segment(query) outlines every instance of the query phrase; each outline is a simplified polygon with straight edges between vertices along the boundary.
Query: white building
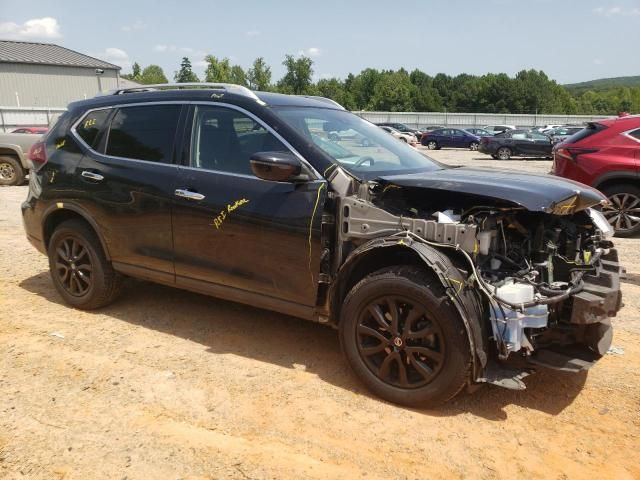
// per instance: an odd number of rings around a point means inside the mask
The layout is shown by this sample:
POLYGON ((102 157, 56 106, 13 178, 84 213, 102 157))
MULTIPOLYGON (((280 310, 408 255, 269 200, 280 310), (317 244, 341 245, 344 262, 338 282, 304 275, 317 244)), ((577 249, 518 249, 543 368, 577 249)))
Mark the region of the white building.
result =
POLYGON ((118 76, 121 67, 54 44, 11 41, 0 40, 0 107, 21 107, 64 108, 72 101, 93 97, 100 92, 119 88, 125 81, 118 76))

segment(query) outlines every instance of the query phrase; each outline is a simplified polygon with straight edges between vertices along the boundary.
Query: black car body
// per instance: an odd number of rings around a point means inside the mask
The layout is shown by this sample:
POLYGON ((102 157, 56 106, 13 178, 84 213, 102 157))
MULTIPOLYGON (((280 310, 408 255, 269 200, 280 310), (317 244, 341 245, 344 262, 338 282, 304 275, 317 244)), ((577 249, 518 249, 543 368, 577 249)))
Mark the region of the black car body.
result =
POLYGON ((406 125, 401 123, 387 122, 381 123, 376 123, 377 126, 384 126, 391 127, 403 133, 407 133, 411 134, 415 136, 417 140, 421 140, 420 139, 423 133, 421 130, 409 127, 406 125))
POLYGON ((124 276, 131 276, 277 311, 337 327, 348 363, 367 386, 385 399, 408 405, 426 405, 446 401, 468 385, 485 382, 522 390, 522 379, 536 364, 576 371, 588 368, 607 351, 611 338, 610 318, 620 309, 619 266, 600 213, 592 209, 604 199, 600 193, 581 184, 554 177, 505 171, 447 167, 430 159, 329 100, 255 92, 234 85, 180 84, 131 89, 73 104, 30 155, 35 165, 22 211, 27 238, 39 250, 48 255, 53 284, 66 302, 77 308, 98 308, 115 300, 124 276), (354 130, 376 145, 368 148, 349 140, 329 141, 328 133, 354 130), (526 365, 506 369, 512 360, 524 360, 526 365))
POLYGON ((550 138, 546 135, 524 130, 511 130, 489 137, 481 137, 478 150, 497 159, 506 160, 513 156, 538 157, 551 158, 552 144, 550 138))

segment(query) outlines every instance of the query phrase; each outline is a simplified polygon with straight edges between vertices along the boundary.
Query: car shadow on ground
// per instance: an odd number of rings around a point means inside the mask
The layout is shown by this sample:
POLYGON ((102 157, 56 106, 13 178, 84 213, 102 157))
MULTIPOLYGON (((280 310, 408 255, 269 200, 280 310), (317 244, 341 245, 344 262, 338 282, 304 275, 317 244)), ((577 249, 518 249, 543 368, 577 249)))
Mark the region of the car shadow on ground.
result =
MULTIPOLYGON (((128 279, 124 294, 115 303, 96 312, 132 324, 177 336, 206 346, 209 352, 216 354, 233 354, 288 368, 303 365, 307 371, 336 386, 381 401, 369 393, 353 375, 341 354, 336 329, 277 313, 156 284, 128 279)), ((451 416, 468 413, 492 420, 507 420, 504 406, 514 405, 556 415, 570 405, 584 386, 587 374, 569 374, 545 369, 525 379, 527 390, 514 391, 492 386, 483 386, 472 394, 463 393, 437 410, 410 409, 431 416, 451 416)), ((53 287, 48 272, 42 272, 18 283, 20 287, 53 303, 65 305, 53 287)))

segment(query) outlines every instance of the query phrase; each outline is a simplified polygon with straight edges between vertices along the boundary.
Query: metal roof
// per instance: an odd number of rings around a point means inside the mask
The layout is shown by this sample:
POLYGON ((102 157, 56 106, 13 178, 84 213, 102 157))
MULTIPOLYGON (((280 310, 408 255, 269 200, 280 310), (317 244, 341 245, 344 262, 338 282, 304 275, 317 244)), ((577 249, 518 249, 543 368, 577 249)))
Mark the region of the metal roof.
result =
POLYGON ((54 44, 0 40, 0 63, 20 63, 83 67, 120 70, 121 67, 80 53, 54 44))

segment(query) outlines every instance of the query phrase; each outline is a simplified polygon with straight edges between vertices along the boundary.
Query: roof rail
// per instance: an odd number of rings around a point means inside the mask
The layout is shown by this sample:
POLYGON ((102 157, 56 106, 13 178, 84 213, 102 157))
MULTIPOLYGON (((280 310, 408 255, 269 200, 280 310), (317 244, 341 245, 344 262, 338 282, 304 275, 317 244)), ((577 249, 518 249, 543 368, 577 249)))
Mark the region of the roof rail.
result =
POLYGON ((324 103, 330 104, 339 108, 343 110, 346 110, 342 105, 335 101, 329 98, 320 96, 310 95, 300 95, 306 98, 314 99, 320 101, 324 103))
POLYGON ((259 102, 262 102, 254 92, 245 86, 235 84, 223 83, 191 82, 186 83, 171 83, 161 84, 141 85, 133 87, 123 88, 117 89, 109 92, 108 95, 119 95, 129 93, 147 92, 152 91, 164 90, 195 89, 199 88, 204 89, 221 90, 254 99, 259 102))

